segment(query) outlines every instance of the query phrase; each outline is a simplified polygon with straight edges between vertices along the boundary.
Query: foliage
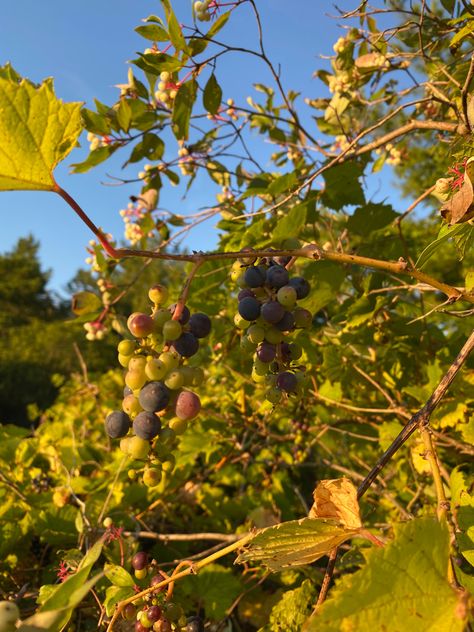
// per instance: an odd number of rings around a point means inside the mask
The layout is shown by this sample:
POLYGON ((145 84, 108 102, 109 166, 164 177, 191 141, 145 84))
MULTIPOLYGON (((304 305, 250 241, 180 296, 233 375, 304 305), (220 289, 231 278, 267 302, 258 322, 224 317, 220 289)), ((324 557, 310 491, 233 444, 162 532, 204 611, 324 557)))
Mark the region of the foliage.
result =
MULTIPOLYGON (((59 193, 89 226, 97 240, 89 248, 91 273, 81 272, 74 281, 73 309, 91 344, 101 349, 119 335, 134 357, 162 353, 163 327, 136 336, 126 317, 133 311, 150 312, 157 322, 162 303, 148 300, 148 287, 167 288, 177 321, 186 307, 211 315, 213 326, 208 343, 189 359, 191 369, 204 367, 206 378, 199 388, 203 412, 185 428, 161 416, 164 426, 148 457, 128 452, 105 433, 104 418, 121 406, 124 377, 117 362, 95 377, 83 372, 65 381, 54 404, 44 411, 35 433, 7 425, 0 428, 0 544, 3 597, 18 599, 26 632, 30 613, 37 628, 59 630, 68 617, 80 630, 131 630, 133 624, 118 618, 139 607, 137 630, 155 625, 147 616, 156 606, 174 630, 197 629, 196 615, 206 620, 206 629, 252 630, 463 629, 467 624, 473 581, 473 493, 469 468, 473 453, 474 367, 472 356, 473 275, 472 116, 472 11, 462 2, 410 5, 393 1, 370 9, 366 3, 341 16, 349 27, 335 45, 328 69, 315 71, 330 95, 316 100, 286 90, 264 47, 264 29, 254 0, 195 2, 191 18, 162 0, 162 16, 149 16, 136 30, 150 46, 134 60, 116 103, 80 111, 92 150, 86 160, 74 166, 77 174, 88 170, 120 151, 127 167, 148 160, 137 176, 137 195, 123 211, 127 247, 111 241, 50 176, 56 160, 67 153, 78 131, 73 103, 71 129, 60 118, 43 126, 49 159, 47 177, 34 152, 26 152, 18 179, 59 193), (291 333, 302 355, 287 371, 296 376, 300 366, 309 366, 308 377, 293 388, 275 387, 282 402, 274 407, 251 356, 256 346, 245 332, 250 322, 233 321, 247 268, 263 261, 289 267, 312 288, 299 304, 314 314, 311 322, 291 333), (237 52, 229 37, 234 11, 241 11, 261 29, 255 50, 247 51, 270 71, 273 85, 255 84, 255 93, 242 103, 226 96, 219 83, 225 56, 237 52), (187 217, 161 209, 160 194, 167 185, 179 185, 186 196, 200 183, 217 196, 205 209, 187 217), (182 252, 178 239, 204 220, 218 219, 219 245, 217 253, 182 252), (392 165, 410 202, 408 210, 368 192, 371 176, 392 165), (144 486, 139 476, 146 469, 160 469, 159 480, 144 486), (435 211, 418 219, 413 212, 423 201, 435 211), (91 572, 94 592, 75 590, 91 572), (243 566, 234 567, 228 554, 238 552, 243 566), (330 554, 327 570, 319 558, 330 554), (346 477, 360 483, 357 493, 346 477)), ((8 66, 0 70, 4 89, 45 104, 46 111, 64 111, 48 81, 39 87, 23 80, 8 66)), ((46 278, 33 261, 33 303, 20 291, 16 310, 30 319, 49 306, 43 290, 46 278)), ((3 99, 1 133, 10 134, 15 108, 3 99)), ((16 133, 22 152, 31 126, 28 120, 16 133)), ((272 301, 276 290, 269 282, 253 289, 272 301)), ((121 348, 118 362, 128 368, 130 359, 121 348)), ((10 307, 12 290, 5 284, 5 301, 10 307)), ((5 172, 0 188, 12 186, 5 172)), ((11 349, 21 345, 11 332, 11 349)), ((270 360, 264 373, 275 373, 270 360)))

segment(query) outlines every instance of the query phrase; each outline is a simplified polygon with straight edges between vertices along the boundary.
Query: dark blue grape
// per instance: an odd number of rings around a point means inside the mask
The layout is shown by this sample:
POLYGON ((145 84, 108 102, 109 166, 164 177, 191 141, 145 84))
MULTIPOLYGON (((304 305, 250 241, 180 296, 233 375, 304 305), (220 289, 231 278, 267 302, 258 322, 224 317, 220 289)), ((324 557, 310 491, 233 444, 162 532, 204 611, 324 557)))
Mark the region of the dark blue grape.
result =
POLYGON ((240 301, 247 297, 251 297, 255 298, 255 295, 253 291, 249 288, 244 288, 239 291, 237 298, 239 302, 240 301))
POLYGON ((276 264, 284 267, 290 262, 292 257, 290 256, 276 256, 278 257, 274 257, 273 260, 275 263, 276 264))
POLYGON ((172 347, 183 357, 190 357, 194 355, 198 351, 199 347, 199 342, 197 338, 193 333, 185 332, 176 340, 172 343, 172 347))
POLYGON ((309 295, 310 291, 310 285, 307 280, 302 277, 294 277, 289 280, 288 284, 296 290, 297 300, 300 300, 305 298, 309 295))
POLYGON ((266 276, 266 269, 262 266, 251 266, 246 269, 244 277, 245 283, 251 288, 261 287, 265 284, 266 276))
POLYGON ((211 330, 211 320, 206 314, 202 313, 195 313, 190 317, 189 324, 190 330, 193 335, 197 338, 203 338, 208 336, 211 330))
POLYGON ((291 352, 291 348, 289 343, 283 342, 281 345, 280 349, 282 358, 284 362, 288 362, 292 359, 291 352))
POLYGON ((297 385, 297 380, 296 375, 290 372, 286 371, 281 373, 277 376, 276 384, 277 388, 286 392, 295 392, 297 385))
MULTIPOLYGON (((187 323, 189 321, 190 317, 190 312, 186 305, 184 307, 182 313, 179 319, 178 319, 181 324, 183 325, 187 323)), ((171 313, 173 315, 177 306, 177 304, 172 304, 172 305, 168 307, 168 309, 171 313)))
POLYGON ((287 270, 282 266, 278 265, 274 265, 268 269, 267 273, 267 277, 266 281, 268 286, 277 289, 284 286, 288 284, 289 278, 289 274, 287 270))
POLYGON ((259 301, 255 298, 250 297, 246 297, 239 302, 238 307, 238 311, 242 318, 248 321, 254 321, 259 317, 261 309, 261 305, 259 301))
POLYGON ((285 313, 284 307, 277 301, 269 301, 262 306, 261 311, 261 316, 266 322, 274 324, 279 322, 283 317, 285 313))
POLYGON ((169 402, 170 398, 170 391, 164 383, 158 381, 154 381, 145 385, 140 391, 138 400, 144 410, 153 413, 165 409, 169 402))
POLYGON ((143 411, 138 413, 133 422, 133 430, 137 436, 145 440, 150 440, 156 437, 159 433, 161 429, 161 423, 157 416, 151 412, 143 411))
POLYGON ((130 428, 131 422, 130 418, 125 412, 121 411, 114 411, 108 415, 105 421, 105 428, 108 435, 112 438, 120 438, 125 436, 128 432, 130 428))
POLYGON ((261 362, 268 363, 274 360, 276 356, 276 349, 275 345, 273 345, 267 342, 262 342, 257 349, 257 356, 261 362))
POLYGON ((295 329, 295 320, 293 314, 290 312, 285 312, 281 320, 276 323, 275 327, 281 331, 291 331, 295 329))

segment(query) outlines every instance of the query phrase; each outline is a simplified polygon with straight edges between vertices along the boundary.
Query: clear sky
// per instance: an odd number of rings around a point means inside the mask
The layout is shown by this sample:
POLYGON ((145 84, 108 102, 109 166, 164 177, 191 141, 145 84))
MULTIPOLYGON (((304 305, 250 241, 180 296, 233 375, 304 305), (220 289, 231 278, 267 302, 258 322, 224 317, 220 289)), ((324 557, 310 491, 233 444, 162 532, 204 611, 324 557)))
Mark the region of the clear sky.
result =
MULTIPOLYGON (((2 4, 2 19, 0 23, 0 65, 9 60, 21 74, 37 82, 48 76, 54 76, 57 95, 67 101, 84 101, 92 108, 93 97, 111 105, 118 98, 115 85, 126 81, 127 62, 149 44, 132 30, 140 24, 140 20, 152 13, 161 13, 159 0, 82 0, 78 2, 59 0, 5 0, 2 4)), ((332 54, 332 45, 339 35, 337 21, 329 17, 326 11, 334 13, 331 4, 313 0, 259 0, 267 51, 273 62, 280 65, 285 88, 300 91, 306 96, 322 96, 321 84, 312 78, 313 71, 322 64, 318 56, 332 54)), ((0 252, 11 249, 19 237, 32 233, 41 243, 40 255, 44 266, 53 272, 50 287, 60 291, 79 267, 84 267, 85 247, 92 235, 60 198, 52 193, 34 192, 0 192, 0 210, 2 221, 0 235, 0 252)), ((121 176, 120 167, 124 154, 86 174, 70 176, 68 166, 85 158, 84 148, 73 151, 56 173, 57 181, 74 196, 96 223, 117 237, 123 237, 123 223, 117 212, 126 206, 129 195, 138 193, 139 185, 115 187, 103 186, 107 173, 121 176)), ((240 101, 252 92, 251 83, 269 79, 264 68, 248 57, 235 56, 218 69, 218 78, 224 90, 225 98, 232 97, 240 101)), ((222 33, 234 43, 256 47, 255 29, 247 10, 238 10, 222 33)), ((169 188, 162 190, 161 205, 179 213, 191 212, 206 203, 206 192, 201 186, 183 202, 169 188)), ((189 248, 212 248, 215 243, 214 225, 207 223, 189 237, 189 248)), ((179 15, 189 24, 191 1, 174 0, 173 4, 179 15)), ((134 177, 141 165, 137 164, 128 176, 134 177)))

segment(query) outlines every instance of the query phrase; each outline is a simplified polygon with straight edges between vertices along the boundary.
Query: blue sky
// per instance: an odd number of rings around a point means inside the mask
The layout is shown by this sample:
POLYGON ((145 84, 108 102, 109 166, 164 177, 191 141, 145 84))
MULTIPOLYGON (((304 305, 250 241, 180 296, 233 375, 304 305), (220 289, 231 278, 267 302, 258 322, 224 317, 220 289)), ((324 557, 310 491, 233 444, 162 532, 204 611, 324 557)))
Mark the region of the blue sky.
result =
MULTIPOLYGON (((10 61, 19 72, 35 82, 53 75, 57 95, 67 101, 83 101, 91 107, 94 97, 110 105, 118 98, 115 85, 126 81, 127 61, 134 58, 136 51, 143 51, 148 43, 133 30, 147 14, 160 13, 159 0, 116 0, 112 3, 104 0, 82 0, 78 2, 24 0, 10 1, 3 3, 0 27, 0 64, 10 61)), ((340 34, 336 21, 326 14, 332 9, 331 4, 310 0, 259 0, 267 51, 275 65, 280 64, 284 86, 312 97, 324 94, 320 83, 312 78, 312 72, 323 64, 318 56, 332 54, 332 45, 340 34)), ((52 269, 51 288, 61 290, 79 267, 84 267, 85 247, 92 235, 57 195, 40 192, 1 192, 0 209, 3 218, 0 236, 0 252, 11 249, 19 237, 31 233, 41 242, 40 254, 44 267, 52 269)), ((85 157, 84 148, 73 152, 56 172, 56 179, 83 207, 95 222, 118 238, 123 235, 123 223, 117 211, 126 206, 129 195, 138 193, 139 185, 112 187, 103 185, 107 173, 119 176, 123 155, 84 175, 70 175, 68 165, 85 157)), ((263 66, 248 57, 235 56, 226 60, 217 73, 226 98, 231 97, 241 101, 252 92, 252 82, 270 80, 263 66)), ((223 31, 222 39, 241 45, 256 46, 256 32, 247 10, 238 10, 223 31)), ((174 191, 162 193, 161 204, 180 214, 193 211, 210 200, 204 187, 200 184, 187 200, 181 201, 174 191)), ((216 238, 212 222, 204 225, 186 241, 189 248, 213 248, 216 238)), ((190 23, 191 1, 175 0, 173 4, 182 20, 190 23)), ((140 167, 138 163, 129 176, 134 177, 140 167)))

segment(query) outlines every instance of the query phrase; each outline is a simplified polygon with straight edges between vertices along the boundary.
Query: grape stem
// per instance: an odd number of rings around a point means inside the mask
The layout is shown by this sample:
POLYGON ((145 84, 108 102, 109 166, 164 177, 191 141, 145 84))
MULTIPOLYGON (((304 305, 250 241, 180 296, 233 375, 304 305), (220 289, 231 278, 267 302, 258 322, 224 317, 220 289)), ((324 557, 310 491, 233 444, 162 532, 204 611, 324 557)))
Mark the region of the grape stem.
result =
POLYGON ((170 583, 189 575, 195 574, 201 569, 218 559, 240 548, 255 537, 255 533, 249 533, 241 538, 237 541, 199 561, 196 562, 187 568, 140 592, 118 603, 114 613, 107 628, 106 632, 112 632, 115 623, 126 605, 139 600, 149 594, 157 591, 161 588, 166 586, 170 583))
POLYGON ((205 258, 201 258, 196 260, 193 267, 190 272, 183 287, 182 291, 176 305, 172 318, 174 320, 179 320, 185 307, 186 303, 188 297, 191 284, 194 277, 201 265, 205 262, 205 258))
MULTIPOLYGON (((451 304, 461 299, 474 304, 474 295, 463 288, 454 287, 444 283, 426 274, 401 258, 397 261, 386 261, 350 254, 325 250, 316 244, 312 244, 298 249, 273 249, 269 248, 260 250, 225 252, 196 252, 192 254, 181 254, 144 250, 120 248, 114 248, 107 238, 104 232, 96 226, 76 201, 63 189, 55 182, 54 191, 62 197, 95 235, 106 252, 112 258, 117 259, 136 257, 174 261, 186 261, 201 265, 207 261, 219 260, 252 259, 256 257, 268 257, 287 256, 317 260, 326 260, 341 264, 357 265, 362 267, 385 271, 391 274, 407 275, 445 294, 451 304)), ((185 285, 183 292, 187 290, 185 285)), ((191 274, 195 274, 195 269, 191 274)))

